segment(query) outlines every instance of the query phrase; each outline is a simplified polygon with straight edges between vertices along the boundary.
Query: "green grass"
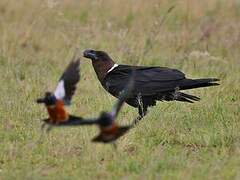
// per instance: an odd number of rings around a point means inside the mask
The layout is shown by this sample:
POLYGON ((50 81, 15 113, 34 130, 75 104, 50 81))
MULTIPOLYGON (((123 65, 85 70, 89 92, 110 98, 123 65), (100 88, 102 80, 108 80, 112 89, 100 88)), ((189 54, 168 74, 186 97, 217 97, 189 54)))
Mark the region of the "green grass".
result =
MULTIPOLYGON (((64 0, 60 1, 0 0, 0 80, 1 84, 0 109, 0 179, 240 179, 240 87, 240 32, 240 4, 234 0, 173 1, 147 1, 143 0, 101 1, 70 1, 64 0), (221 79, 221 86, 188 91, 202 98, 200 102, 192 104, 172 102, 158 103, 149 113, 139 125, 119 140, 117 151, 110 145, 94 144, 90 142, 99 130, 95 127, 71 128, 55 129, 40 142, 38 140, 41 134, 40 128, 41 124, 39 120, 47 116, 45 108, 36 104, 35 99, 44 94, 45 90, 53 90, 59 77, 73 55, 76 47, 82 51, 87 48, 95 48, 107 51, 118 63, 167 66, 180 69, 192 78, 205 77, 217 77, 221 79), (169 8, 174 5, 176 7, 162 20, 169 8)), ((81 65, 81 80, 69 111, 74 114, 89 117, 97 116, 100 111, 110 109, 115 99, 105 92, 98 81, 89 60, 82 58, 81 65)), ((119 124, 128 124, 137 114, 135 109, 125 105, 118 118, 119 124)))

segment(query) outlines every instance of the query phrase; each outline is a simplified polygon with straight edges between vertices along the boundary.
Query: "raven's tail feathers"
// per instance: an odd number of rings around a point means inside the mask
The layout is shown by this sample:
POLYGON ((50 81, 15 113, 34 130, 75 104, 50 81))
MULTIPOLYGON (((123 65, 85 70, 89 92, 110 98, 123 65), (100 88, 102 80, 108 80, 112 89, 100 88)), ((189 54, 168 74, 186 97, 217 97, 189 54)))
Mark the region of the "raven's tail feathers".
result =
POLYGON ((215 82, 217 81, 221 81, 219 79, 213 78, 208 78, 206 79, 187 79, 182 82, 179 86, 180 90, 185 90, 187 89, 200 88, 202 87, 215 86, 220 84, 215 82))
MULTIPOLYGON (((203 87, 214 86, 218 85, 220 84, 215 82, 220 80, 219 79, 213 78, 209 78, 207 79, 185 79, 179 86, 179 90, 183 90, 197 88, 203 87)), ((174 94, 174 100, 187 102, 192 103, 194 102, 192 101, 199 101, 200 99, 199 97, 187 94, 181 92, 177 92, 175 96, 174 94)))
POLYGON ((178 92, 178 94, 175 99, 175 100, 180 101, 186 102, 193 103, 193 101, 198 101, 201 99, 199 97, 188 94, 182 93, 183 92, 178 92))
POLYGON ((157 100, 164 101, 162 100, 169 101, 173 101, 173 100, 192 103, 195 101, 199 101, 200 99, 199 97, 192 95, 184 93, 179 91, 174 91, 176 92, 172 92, 164 95, 165 96, 160 95, 157 100))

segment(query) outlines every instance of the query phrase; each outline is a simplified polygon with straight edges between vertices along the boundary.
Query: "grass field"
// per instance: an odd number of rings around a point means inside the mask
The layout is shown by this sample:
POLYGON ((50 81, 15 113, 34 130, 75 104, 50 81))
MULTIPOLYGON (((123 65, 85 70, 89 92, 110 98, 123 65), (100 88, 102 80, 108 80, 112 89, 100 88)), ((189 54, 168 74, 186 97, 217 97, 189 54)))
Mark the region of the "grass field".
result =
MULTIPOLYGON (((0 0, 0 103, 0 179, 159 179, 240 179, 240 0, 234 0, 178 0, 153 0, 149 1, 141 0, 95 0, 91 1, 85 0, 43 0, 32 1, 28 0, 0 0), (221 79, 221 86, 188 91, 192 94, 202 97, 202 101, 192 104, 172 102, 159 103, 156 107, 152 108, 140 124, 117 142, 118 146, 116 151, 111 145, 93 144, 91 140, 99 130, 95 127, 54 129, 50 134, 45 136, 42 142, 38 142, 40 135, 41 119, 47 116, 45 108, 35 103, 36 98, 43 95, 46 90, 53 90, 63 70, 70 60, 76 48, 83 50, 89 48, 105 50, 119 63, 143 65, 152 65, 167 66, 180 69, 190 78, 209 77, 216 77, 221 79)), ((100 85, 92 68, 90 60, 82 58, 81 65, 81 80, 69 111, 74 114, 89 117, 97 116, 101 110, 109 110, 115 101, 100 85)), ((118 117, 119 124, 128 124, 137 115, 137 111, 126 104, 118 117)))

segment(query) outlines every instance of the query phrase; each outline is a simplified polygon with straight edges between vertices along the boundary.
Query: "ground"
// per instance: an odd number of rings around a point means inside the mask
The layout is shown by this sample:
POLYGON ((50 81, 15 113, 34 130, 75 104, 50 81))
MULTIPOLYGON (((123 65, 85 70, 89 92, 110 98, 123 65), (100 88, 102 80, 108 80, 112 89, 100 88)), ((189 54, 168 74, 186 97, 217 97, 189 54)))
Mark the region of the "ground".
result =
MULTIPOLYGON (((240 179, 240 77, 240 2, 236 0, 203 0, 199 1, 195 0, 154 0, 150 1, 140 0, 123 0, 119 1, 111 0, 80 0, 38 0, 34 1, 28 0, 0 0, 0 73, 1 91, 0 102, 0 179, 240 179), (180 69, 190 78, 216 77, 221 79, 220 86, 187 91, 197 96, 201 97, 201 101, 192 104, 176 102, 159 102, 156 107, 152 108, 141 123, 118 141, 116 150, 110 145, 95 144, 90 142, 99 130, 95 127, 84 127, 55 129, 39 141, 41 120, 48 115, 44 107, 36 104, 35 100, 44 94, 45 90, 53 90, 61 74, 75 52, 77 47, 81 53, 84 49, 91 48, 107 51, 117 63, 141 65, 166 66, 180 69)), ((89 59, 81 58, 81 79, 73 101, 73 105, 68 109, 71 113, 85 117, 95 117, 103 110, 110 110, 115 101, 101 86, 96 77, 89 59)), ((125 105, 117 120, 119 124, 129 124, 138 112, 134 109, 125 105)))

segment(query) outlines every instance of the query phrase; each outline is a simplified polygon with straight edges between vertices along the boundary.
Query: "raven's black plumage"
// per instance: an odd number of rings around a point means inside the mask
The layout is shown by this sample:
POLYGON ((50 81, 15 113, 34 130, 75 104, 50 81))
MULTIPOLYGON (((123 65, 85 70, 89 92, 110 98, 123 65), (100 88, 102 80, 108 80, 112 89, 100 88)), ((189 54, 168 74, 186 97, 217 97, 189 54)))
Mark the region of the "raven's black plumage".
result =
POLYGON ((132 68, 134 68, 136 74, 135 81, 135 86, 131 96, 134 98, 127 99, 127 103, 135 107, 138 107, 138 105, 134 99, 136 98, 139 93, 142 97, 144 106, 147 108, 147 106, 155 105, 156 100, 165 100, 169 101, 174 100, 190 102, 195 101, 200 99, 198 97, 179 92, 179 90, 183 90, 195 88, 208 86, 217 85, 217 84, 213 82, 218 80, 216 79, 196 79, 194 80, 190 79, 186 79, 184 74, 176 69, 172 69, 161 67, 134 67, 126 65, 119 65, 106 75, 102 83, 105 89, 115 96, 122 90, 125 84, 128 80, 132 68))
POLYGON ((156 101, 164 101, 162 100, 170 101, 174 100, 193 103, 191 102, 201 100, 198 97, 180 92, 182 90, 204 87, 217 85, 219 84, 215 82, 219 80, 215 78, 197 79, 190 79, 186 78, 184 73, 176 69, 172 69, 165 67, 150 67, 140 66, 120 65, 116 65, 113 69, 114 62, 108 55, 108 54, 102 51, 86 50, 84 53, 84 57, 92 59, 92 63, 95 70, 97 74, 98 78, 105 89, 114 96, 118 97, 119 92, 121 92, 128 80, 133 69, 134 71, 135 69, 134 87, 132 91, 131 96, 125 101, 130 105, 139 109, 140 116, 146 113, 148 107, 156 105, 156 101), (141 97, 142 103, 142 111, 137 97, 141 97))

